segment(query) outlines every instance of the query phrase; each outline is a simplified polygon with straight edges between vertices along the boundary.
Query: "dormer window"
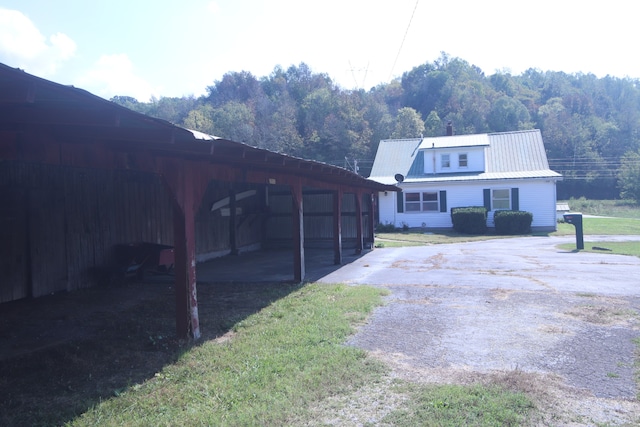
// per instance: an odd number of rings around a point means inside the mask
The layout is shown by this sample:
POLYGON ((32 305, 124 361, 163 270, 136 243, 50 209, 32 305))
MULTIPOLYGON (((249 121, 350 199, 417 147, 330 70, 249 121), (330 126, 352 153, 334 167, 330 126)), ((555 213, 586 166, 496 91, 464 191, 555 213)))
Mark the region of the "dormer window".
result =
POLYGON ((466 153, 463 153, 458 155, 458 166, 462 168, 466 168, 468 165, 468 158, 466 153))
POLYGON ((442 154, 441 157, 441 166, 443 169, 446 168, 450 168, 450 155, 448 154, 442 154))

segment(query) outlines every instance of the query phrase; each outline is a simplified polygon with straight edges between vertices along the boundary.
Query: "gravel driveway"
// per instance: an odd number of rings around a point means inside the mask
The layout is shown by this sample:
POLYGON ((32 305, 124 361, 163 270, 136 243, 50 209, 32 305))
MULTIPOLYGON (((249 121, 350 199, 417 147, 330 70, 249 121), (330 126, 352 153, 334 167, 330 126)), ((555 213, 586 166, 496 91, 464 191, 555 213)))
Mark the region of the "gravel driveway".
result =
MULTIPOLYGON (((640 259, 635 257, 567 251, 556 248, 559 243, 575 242, 574 238, 546 237, 528 237, 478 242, 417 247, 377 249, 319 280, 328 283, 370 284, 388 288, 391 292, 386 305, 378 309, 348 344, 365 349, 392 365, 394 376, 418 381, 465 383, 500 378, 522 383, 520 388, 536 395, 547 422, 556 425, 593 425, 597 423, 623 424, 640 422, 640 408, 635 373, 636 341, 640 336, 640 259)), ((589 236, 587 241, 612 240, 611 236, 589 236)), ((640 236, 616 237, 623 240, 640 240, 640 236)))

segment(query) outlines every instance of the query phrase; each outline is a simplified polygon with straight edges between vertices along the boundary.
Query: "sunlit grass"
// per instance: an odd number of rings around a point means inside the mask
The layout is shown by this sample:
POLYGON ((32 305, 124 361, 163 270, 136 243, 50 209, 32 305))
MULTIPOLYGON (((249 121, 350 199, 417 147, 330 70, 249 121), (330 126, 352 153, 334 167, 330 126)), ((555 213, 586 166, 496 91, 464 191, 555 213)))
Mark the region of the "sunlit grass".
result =
POLYGON ((562 203, 568 203, 571 210, 575 212, 581 212, 585 214, 600 216, 605 216, 621 218, 631 218, 640 219, 640 205, 632 200, 592 200, 582 197, 577 199, 573 198, 567 201, 561 202, 562 203))
POLYGON ((347 336, 354 332, 354 325, 363 321, 373 308, 381 303, 384 290, 370 287, 353 287, 341 285, 308 285, 235 325, 233 338, 224 342, 208 341, 186 352, 177 363, 167 366, 152 379, 123 391, 118 396, 103 402, 69 424, 73 426, 225 425, 230 426, 271 425, 287 425, 291 419, 305 419, 308 406, 329 396, 346 392, 379 379, 386 369, 381 363, 367 357, 364 351, 343 345, 347 336))
MULTIPOLYGON (((342 395, 348 403, 351 395, 374 385, 383 383, 388 374, 388 368, 362 350, 344 345, 347 338, 381 302, 386 290, 364 286, 328 285, 310 284, 292 293, 236 324, 228 340, 208 341, 188 351, 175 363, 167 366, 151 379, 118 392, 117 396, 102 402, 66 425, 73 426, 196 426, 252 426, 323 425, 317 416, 335 419, 335 405, 326 412, 318 412, 323 403, 342 395)), ((384 421, 399 426, 432 425, 515 425, 526 418, 533 409, 531 402, 524 394, 504 390, 496 386, 424 386, 397 381, 398 390, 388 390, 406 395, 404 403, 384 421)), ((344 403, 344 420, 350 422, 348 404, 344 403)))
MULTIPOLYGON (((640 241, 620 242, 605 242, 607 241, 591 242, 585 241, 583 252, 600 253, 626 255, 640 257, 640 241)), ((569 244, 565 244, 559 245, 559 248, 566 250, 576 250, 576 243, 571 243, 569 244)))
POLYGON ((394 426, 439 426, 443 427, 474 426, 518 426, 524 424, 529 413, 534 410, 534 406, 529 398, 525 394, 506 391, 496 386, 487 386, 475 385, 471 386, 449 385, 435 387, 435 386, 413 385, 403 385, 411 397, 408 405, 389 414, 383 421, 394 426))

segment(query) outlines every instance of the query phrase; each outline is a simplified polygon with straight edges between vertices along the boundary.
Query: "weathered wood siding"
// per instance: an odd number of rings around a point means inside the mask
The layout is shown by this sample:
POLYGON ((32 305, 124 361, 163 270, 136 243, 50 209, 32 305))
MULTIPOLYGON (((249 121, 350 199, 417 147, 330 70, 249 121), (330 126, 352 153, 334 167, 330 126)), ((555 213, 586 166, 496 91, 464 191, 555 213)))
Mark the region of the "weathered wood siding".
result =
MULTIPOLYGON (((328 191, 312 190, 306 189, 303 194, 304 228, 305 247, 330 247, 333 241, 333 193, 328 191)), ((290 192, 281 189, 269 191, 269 215, 266 229, 268 244, 272 246, 286 246, 290 245, 292 225, 291 220, 291 210, 292 200, 290 192)), ((356 222, 356 213, 355 194, 343 193, 341 216, 342 220, 342 238, 343 246, 348 247, 353 246, 357 237, 356 222)), ((363 219, 363 231, 365 241, 372 242, 372 237, 369 229, 370 219, 370 203, 363 201, 362 205, 363 219)))
POLYGON ((112 249, 115 244, 142 241, 172 245, 173 238, 171 202, 158 176, 126 171, 105 171, 3 161, 0 165, 0 203, 2 207, 2 242, 13 242, 10 249, 2 249, 9 256, 3 261, 0 303, 30 296, 36 297, 64 290, 73 290, 93 285, 93 267, 102 267, 111 264, 112 249))
POLYGON ((264 218, 266 209, 264 187, 234 184, 227 182, 214 181, 209 184, 196 218, 196 251, 200 261, 227 254, 231 249, 231 234, 230 229, 231 219, 230 204, 226 204, 222 209, 210 210, 213 204, 228 197, 232 194, 238 194, 250 190, 255 190, 256 194, 234 202, 238 212, 235 219, 235 232, 236 246, 238 250, 257 249, 261 247, 263 239, 264 218))
MULTIPOLYGON (((2 185, 0 189, 0 302, 10 301, 27 297, 29 291, 27 287, 27 252, 28 248, 27 235, 26 199, 24 193, 20 190, 2 185)), ((4 185, 5 181, 0 180, 4 185)))

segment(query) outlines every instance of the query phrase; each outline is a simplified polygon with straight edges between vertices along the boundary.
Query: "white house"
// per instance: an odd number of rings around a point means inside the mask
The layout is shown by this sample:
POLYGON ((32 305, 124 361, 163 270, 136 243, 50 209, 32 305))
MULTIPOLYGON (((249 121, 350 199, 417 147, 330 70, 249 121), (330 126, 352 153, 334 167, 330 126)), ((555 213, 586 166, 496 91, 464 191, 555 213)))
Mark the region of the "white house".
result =
POLYGON ((487 226, 494 227, 493 215, 496 210, 518 210, 531 212, 533 216, 532 229, 540 231, 552 231, 556 229, 556 181, 563 179, 560 174, 549 169, 548 163, 540 130, 527 130, 500 133, 448 136, 429 138, 382 140, 377 151, 370 179, 386 184, 397 184, 403 192, 384 192, 379 194, 379 221, 384 224, 389 223, 399 227, 452 228, 450 209, 456 207, 485 206, 488 210, 487 226))

